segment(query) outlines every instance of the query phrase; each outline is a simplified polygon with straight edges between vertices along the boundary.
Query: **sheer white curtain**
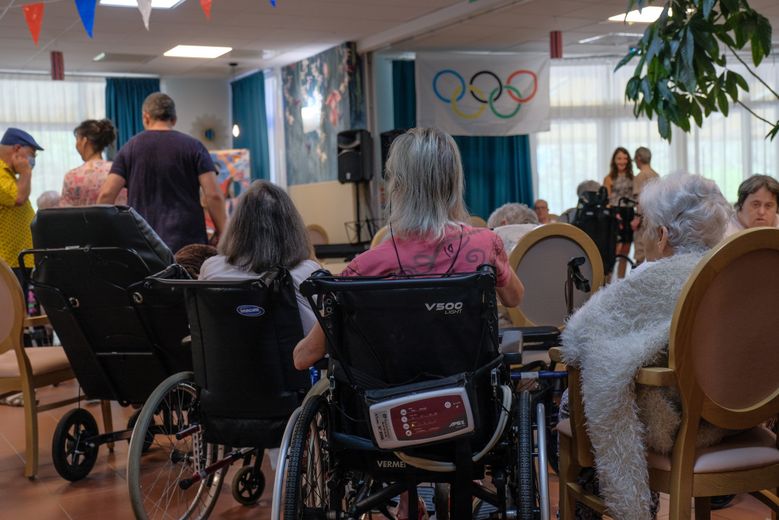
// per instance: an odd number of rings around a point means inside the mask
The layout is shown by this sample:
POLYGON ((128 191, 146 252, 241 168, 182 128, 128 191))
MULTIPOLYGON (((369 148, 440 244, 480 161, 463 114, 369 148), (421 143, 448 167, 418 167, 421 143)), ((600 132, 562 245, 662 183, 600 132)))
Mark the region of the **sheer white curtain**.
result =
MULTIPOLYGON (((552 212, 559 213, 576 204, 576 187, 581 181, 590 179, 601 182, 608 172, 610 158, 616 147, 623 146, 632 153, 638 146, 647 146, 653 153, 652 167, 661 174, 683 170, 701 174, 716 180, 728 200, 735 200, 737 187, 744 178, 754 173, 763 173, 776 176, 779 157, 779 138, 773 142, 763 139, 770 128, 739 107, 732 108, 727 119, 718 113, 705 120, 702 129, 695 127, 689 135, 674 127, 672 144, 662 140, 658 134, 655 120, 637 119, 632 115, 632 105, 625 102, 624 89, 634 67, 629 66, 614 73, 617 58, 577 59, 553 62, 550 76, 551 130, 536 135, 537 194, 548 201, 552 212)), ((730 67, 742 75, 750 84, 750 91, 742 101, 770 122, 779 119, 779 105, 765 88, 743 68, 730 67)), ((779 85, 779 66, 772 60, 761 65, 757 71, 775 90, 779 85)))
POLYGON ((81 164, 82 160, 75 150, 74 128, 84 119, 99 119, 105 117, 105 80, 101 78, 69 77, 64 81, 53 81, 46 75, 0 74, 0 134, 8 127, 18 127, 30 133, 45 150, 38 154, 33 172, 31 200, 34 206, 36 198, 43 192, 49 190, 61 191, 63 177, 68 170, 81 164))

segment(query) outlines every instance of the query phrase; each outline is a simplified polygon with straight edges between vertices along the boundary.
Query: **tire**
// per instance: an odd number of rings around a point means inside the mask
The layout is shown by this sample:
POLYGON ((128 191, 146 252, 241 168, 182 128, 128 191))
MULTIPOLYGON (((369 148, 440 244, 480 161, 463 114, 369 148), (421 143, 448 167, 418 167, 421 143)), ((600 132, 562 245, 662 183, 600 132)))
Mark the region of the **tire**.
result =
POLYGON ((71 481, 77 481, 83 479, 90 473, 96 461, 99 445, 92 443, 86 444, 86 440, 99 434, 96 421, 90 412, 81 408, 76 408, 66 413, 58 423, 53 436, 52 445, 52 456, 55 469, 62 478, 71 481))
POLYGON ((179 484, 183 478, 187 478, 224 456, 224 447, 206 443, 201 430, 177 440, 174 434, 196 423, 198 390, 192 372, 182 372, 168 377, 154 390, 142 409, 135 423, 129 446, 127 476, 131 502, 136 518, 140 520, 169 519, 173 518, 195 520, 207 518, 213 509, 221 489, 226 468, 221 469, 185 490, 179 484), (148 444, 148 434, 153 434, 153 443, 148 444))
MULTIPOLYGON (((261 497, 264 491, 266 482, 263 474, 260 468, 254 465, 248 465, 240 468, 235 475, 232 481, 231 491, 234 499, 241 504, 245 506, 250 506, 256 504, 261 497)), ((260 464, 261 460, 256 463, 260 464)))
POLYGON ((519 520, 534 520, 535 499, 533 471, 533 441, 531 395, 529 391, 524 391, 520 394, 517 415, 517 448, 517 475, 519 520))
POLYGON ((313 518, 326 518, 331 507, 330 489, 326 480, 330 464, 328 446, 328 417, 324 399, 321 395, 307 399, 296 422, 290 442, 288 457, 283 516, 284 520, 297 520, 313 518))
MULTIPOLYGON (((130 417, 127 422, 127 430, 133 430, 136 423, 141 412, 141 410, 139 407, 130 417)), ((147 430, 144 444, 142 452, 146 453, 151 446, 154 440, 154 435, 153 431, 147 430)), ((128 445, 130 441, 128 438, 128 445)))
POLYGON ((449 510, 450 492, 450 485, 446 483, 436 483, 434 487, 434 492, 433 501, 435 509, 435 514, 436 520, 450 520, 449 510))

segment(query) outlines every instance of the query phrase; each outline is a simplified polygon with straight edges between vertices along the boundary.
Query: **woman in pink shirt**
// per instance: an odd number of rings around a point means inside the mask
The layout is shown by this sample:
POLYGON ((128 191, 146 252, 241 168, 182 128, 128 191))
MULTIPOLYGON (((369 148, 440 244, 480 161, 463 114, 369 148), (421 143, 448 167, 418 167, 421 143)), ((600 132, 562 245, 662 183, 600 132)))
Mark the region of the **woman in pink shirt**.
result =
MULTIPOLYGON (((387 163, 390 237, 377 247, 358 256, 342 271, 344 276, 420 275, 473 272, 482 264, 490 264, 496 267, 496 283, 498 297, 505 306, 513 307, 520 303, 524 289, 516 274, 510 267, 501 239, 488 228, 474 228, 467 224, 468 216, 463 198, 464 184, 462 166, 458 147, 450 135, 433 128, 414 128, 393 141, 387 163)), ((308 368, 325 355, 325 337, 318 323, 305 338, 298 343, 293 354, 295 366, 299 369, 308 368)))
MULTIPOLYGON (((116 140, 116 130, 109 119, 98 120, 85 120, 73 131, 76 138, 76 149, 84 161, 82 165, 69 171, 64 177, 60 206, 84 206, 96 204, 98 194, 110 171, 112 163, 103 159, 102 152, 116 140)), ((117 205, 127 205, 127 197, 126 190, 122 190, 116 200, 117 205)))

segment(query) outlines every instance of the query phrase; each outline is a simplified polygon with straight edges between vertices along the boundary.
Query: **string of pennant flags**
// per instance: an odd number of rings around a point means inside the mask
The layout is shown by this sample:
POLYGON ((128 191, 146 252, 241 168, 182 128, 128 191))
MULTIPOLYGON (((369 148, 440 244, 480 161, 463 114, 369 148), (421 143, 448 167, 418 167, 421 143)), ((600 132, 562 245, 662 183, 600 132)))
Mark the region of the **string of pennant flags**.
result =
MULTIPOLYGON (((23 13, 32 38, 36 46, 38 45, 41 30, 45 11, 45 6, 47 2, 36 2, 22 5, 23 13)), ((99 0, 73 0, 83 26, 89 38, 93 38, 94 30, 95 11, 99 0)), ((142 18, 145 28, 149 31, 149 24, 152 8, 152 0, 137 0, 137 6, 142 18)), ((210 21, 211 17, 212 5, 213 0, 199 0, 200 5, 205 15, 206 19, 210 21)), ((269 4, 275 8, 278 0, 268 0, 269 4)))

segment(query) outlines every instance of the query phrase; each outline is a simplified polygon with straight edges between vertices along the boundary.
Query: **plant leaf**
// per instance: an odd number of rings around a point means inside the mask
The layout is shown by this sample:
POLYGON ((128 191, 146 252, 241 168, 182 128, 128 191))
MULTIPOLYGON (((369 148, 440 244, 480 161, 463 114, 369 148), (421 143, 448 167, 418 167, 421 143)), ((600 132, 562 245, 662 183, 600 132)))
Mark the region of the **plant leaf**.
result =
POLYGON ((718 89, 716 93, 716 97, 719 110, 723 115, 723 116, 727 117, 729 112, 729 104, 726 96, 723 91, 718 89))

